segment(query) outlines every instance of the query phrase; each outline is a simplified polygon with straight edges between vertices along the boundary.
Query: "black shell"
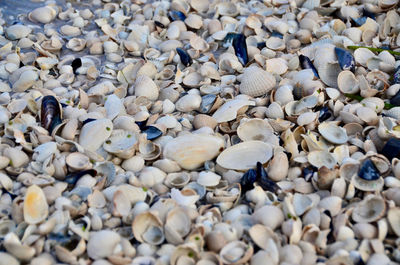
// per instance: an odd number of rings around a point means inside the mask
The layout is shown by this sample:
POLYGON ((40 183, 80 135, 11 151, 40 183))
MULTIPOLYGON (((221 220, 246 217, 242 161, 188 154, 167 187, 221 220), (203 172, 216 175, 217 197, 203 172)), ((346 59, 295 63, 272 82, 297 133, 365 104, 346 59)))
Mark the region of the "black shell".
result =
POLYGON ((280 189, 279 188, 275 182, 270 179, 269 178, 267 173, 264 168, 260 162, 257 162, 256 169, 258 181, 259 185, 265 190, 270 191, 275 193, 276 192, 280 189))
POLYGON ((340 66, 342 70, 349 70, 353 72, 355 71, 355 60, 353 56, 350 52, 346 50, 341 48, 335 47, 335 52, 340 66))
POLYGON ((299 56, 299 61, 302 68, 303 69, 311 69, 313 72, 315 76, 315 77, 319 79, 319 76, 317 71, 310 59, 306 56, 301 54, 299 56))
POLYGON ((250 169, 242 176, 240 184, 241 184, 241 188, 243 193, 254 188, 254 181, 255 183, 257 179, 257 175, 256 170, 252 169, 250 169))
POLYGON ((392 138, 388 140, 384 146, 381 153, 391 161, 394 157, 398 157, 400 154, 400 139, 394 138, 392 138))
POLYGON ((202 97, 202 99, 201 104, 199 110, 202 113, 208 113, 211 109, 215 102, 217 97, 215 96, 217 95, 209 94, 202 97))
POLYGON ((187 66, 186 67, 192 64, 192 62, 193 62, 191 57, 190 56, 184 49, 180 48, 176 48, 176 50, 178 54, 183 65, 187 66))
POLYGON ((42 98, 41 109, 41 123, 42 127, 49 131, 51 133, 55 127, 61 123, 62 122, 61 117, 61 110, 60 105, 56 98, 53 96, 46 96, 42 98))
MULTIPOLYGON (((399 84, 400 82, 400 66, 398 66, 395 71, 395 72, 393 76, 393 84, 399 84)), ((391 100, 397 96, 399 97, 400 91, 391 99, 391 100)), ((398 98, 395 100, 400 101, 400 99, 398 98)), ((392 102, 389 103, 393 104, 392 102)))
POLYGON ((248 62, 248 57, 246 40, 244 35, 242 34, 235 34, 237 35, 233 38, 233 42, 232 43, 237 57, 241 63, 242 65, 246 65, 248 62))
POLYGON ((329 107, 325 106, 322 108, 321 109, 319 113, 319 119, 318 117, 319 122, 322 122, 330 118, 331 116, 332 118, 332 113, 330 112, 329 107))
POLYGON ((73 69, 73 73, 76 74, 76 70, 82 66, 82 62, 80 58, 77 58, 73 60, 71 64, 71 65, 73 69))
POLYGON ((365 179, 363 180, 371 181, 379 179, 380 175, 377 169, 371 160, 368 159, 364 161, 360 169, 358 174, 360 178, 365 179))

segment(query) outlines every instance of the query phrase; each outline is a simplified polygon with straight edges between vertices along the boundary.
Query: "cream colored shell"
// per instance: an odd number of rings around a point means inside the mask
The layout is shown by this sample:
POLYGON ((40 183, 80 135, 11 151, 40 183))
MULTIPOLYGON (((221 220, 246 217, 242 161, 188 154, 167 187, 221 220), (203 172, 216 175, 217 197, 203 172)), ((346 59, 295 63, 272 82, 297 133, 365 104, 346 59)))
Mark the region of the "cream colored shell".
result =
POLYGON ((256 97, 264 95, 271 91, 276 85, 276 81, 274 76, 268 72, 256 66, 252 66, 245 69, 242 78, 240 86, 240 92, 249 96, 256 97))

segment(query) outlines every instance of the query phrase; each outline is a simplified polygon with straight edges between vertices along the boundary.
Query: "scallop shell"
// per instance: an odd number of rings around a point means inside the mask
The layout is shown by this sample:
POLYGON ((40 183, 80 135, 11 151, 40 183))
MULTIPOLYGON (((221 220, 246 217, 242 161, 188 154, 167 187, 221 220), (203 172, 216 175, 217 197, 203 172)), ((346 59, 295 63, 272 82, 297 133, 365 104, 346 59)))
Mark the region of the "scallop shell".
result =
POLYGON ((47 218, 49 212, 48 207, 49 209, 46 199, 45 195, 42 189, 35 185, 31 185, 27 190, 25 196, 24 204, 23 208, 24 214, 24 220, 29 224, 37 224, 43 221, 47 218))
POLYGON ((224 146, 224 141, 219 137, 210 135, 190 134, 179 136, 167 142, 167 143, 164 147, 163 156, 172 160, 176 161, 182 168, 190 170, 194 169, 202 165, 205 161, 210 160, 217 156, 220 153, 224 146))
POLYGON ((369 222, 367 223, 378 221, 386 212, 386 205, 384 200, 382 197, 374 195, 369 195, 362 200, 364 201, 359 202, 354 209, 352 213, 352 219, 356 222, 362 223, 369 222))
POLYGON ((227 169, 242 170, 247 170, 255 167, 257 162, 265 163, 271 159, 272 155, 272 145, 259 141, 247 141, 232 146, 223 151, 218 157, 217 160, 217 164, 227 169))
POLYGON ((275 77, 271 74, 265 71, 260 68, 255 66, 252 66, 245 69, 242 78, 240 86, 240 92, 249 96, 256 97, 264 95, 271 91, 275 87, 276 83, 275 77))
POLYGON ((146 97, 151 100, 157 100, 157 99, 159 95, 159 89, 158 87, 152 79, 145 75, 141 75, 137 77, 135 82, 133 86, 134 86, 134 92, 137 97, 143 96, 146 97))
POLYGON ((355 94, 360 91, 359 83, 355 76, 354 75, 351 71, 346 70, 346 71, 341 71, 337 78, 337 85, 339 89, 342 93, 355 94))
POLYGON ((250 119, 241 123, 237 129, 237 134, 242 141, 246 141, 257 140, 270 143, 270 144, 275 145, 279 145, 279 140, 275 134, 272 128, 267 121, 260 119, 250 119))
POLYGON ((332 143, 337 144, 343 144, 347 142, 348 138, 346 131, 344 128, 338 126, 334 123, 324 122, 318 126, 318 130, 325 139, 332 143))

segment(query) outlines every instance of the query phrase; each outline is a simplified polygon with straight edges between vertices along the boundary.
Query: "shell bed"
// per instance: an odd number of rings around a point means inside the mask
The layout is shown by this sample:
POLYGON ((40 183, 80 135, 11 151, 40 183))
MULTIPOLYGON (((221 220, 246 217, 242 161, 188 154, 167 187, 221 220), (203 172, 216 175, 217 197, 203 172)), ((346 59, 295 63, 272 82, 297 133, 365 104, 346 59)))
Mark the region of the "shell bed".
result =
POLYGON ((387 265, 400 264, 400 46, 400 12, 399 0, 106 0, 0 0, 0 265, 32 264, 117 265, 387 265))

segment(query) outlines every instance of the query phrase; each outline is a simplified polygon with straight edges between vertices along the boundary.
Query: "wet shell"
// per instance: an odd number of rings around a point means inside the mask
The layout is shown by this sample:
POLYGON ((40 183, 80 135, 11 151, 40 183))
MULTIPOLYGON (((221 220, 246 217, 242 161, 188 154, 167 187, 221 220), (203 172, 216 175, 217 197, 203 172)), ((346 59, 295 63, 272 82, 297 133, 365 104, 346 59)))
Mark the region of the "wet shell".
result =
POLYGON ((257 162, 265 163, 271 159, 272 155, 272 145, 259 141, 247 141, 232 146, 223 151, 217 158, 217 163, 221 166, 227 169, 242 170, 247 170, 255 167, 257 162))
POLYGON ((348 138, 346 131, 344 128, 340 127, 333 123, 325 122, 318 126, 318 130, 325 139, 332 143, 337 144, 343 144, 347 142, 348 138))
POLYGON ((39 186, 33 185, 28 188, 25 197, 23 210, 24 212, 24 220, 29 224, 37 224, 45 220, 49 213, 48 206, 45 195, 43 191, 39 186))
POLYGON ((53 8, 49 6, 44 6, 46 7, 40 7, 33 10, 33 11, 29 13, 28 17, 31 21, 35 22, 39 22, 45 24, 50 23, 56 17, 57 13, 57 11, 53 8))
POLYGON ((271 74, 265 71, 258 67, 252 66, 247 68, 246 68, 243 74, 240 86, 240 92, 249 96, 256 97, 264 95, 271 91, 275 87, 276 83, 275 77, 271 74))
POLYGON ((209 135, 205 135, 187 134, 185 135, 179 136, 174 139, 169 141, 164 147, 163 156, 172 160, 176 161, 182 168, 190 170, 194 169, 202 165, 205 161, 210 160, 216 157, 223 149, 224 145, 224 141, 220 137, 209 135))

